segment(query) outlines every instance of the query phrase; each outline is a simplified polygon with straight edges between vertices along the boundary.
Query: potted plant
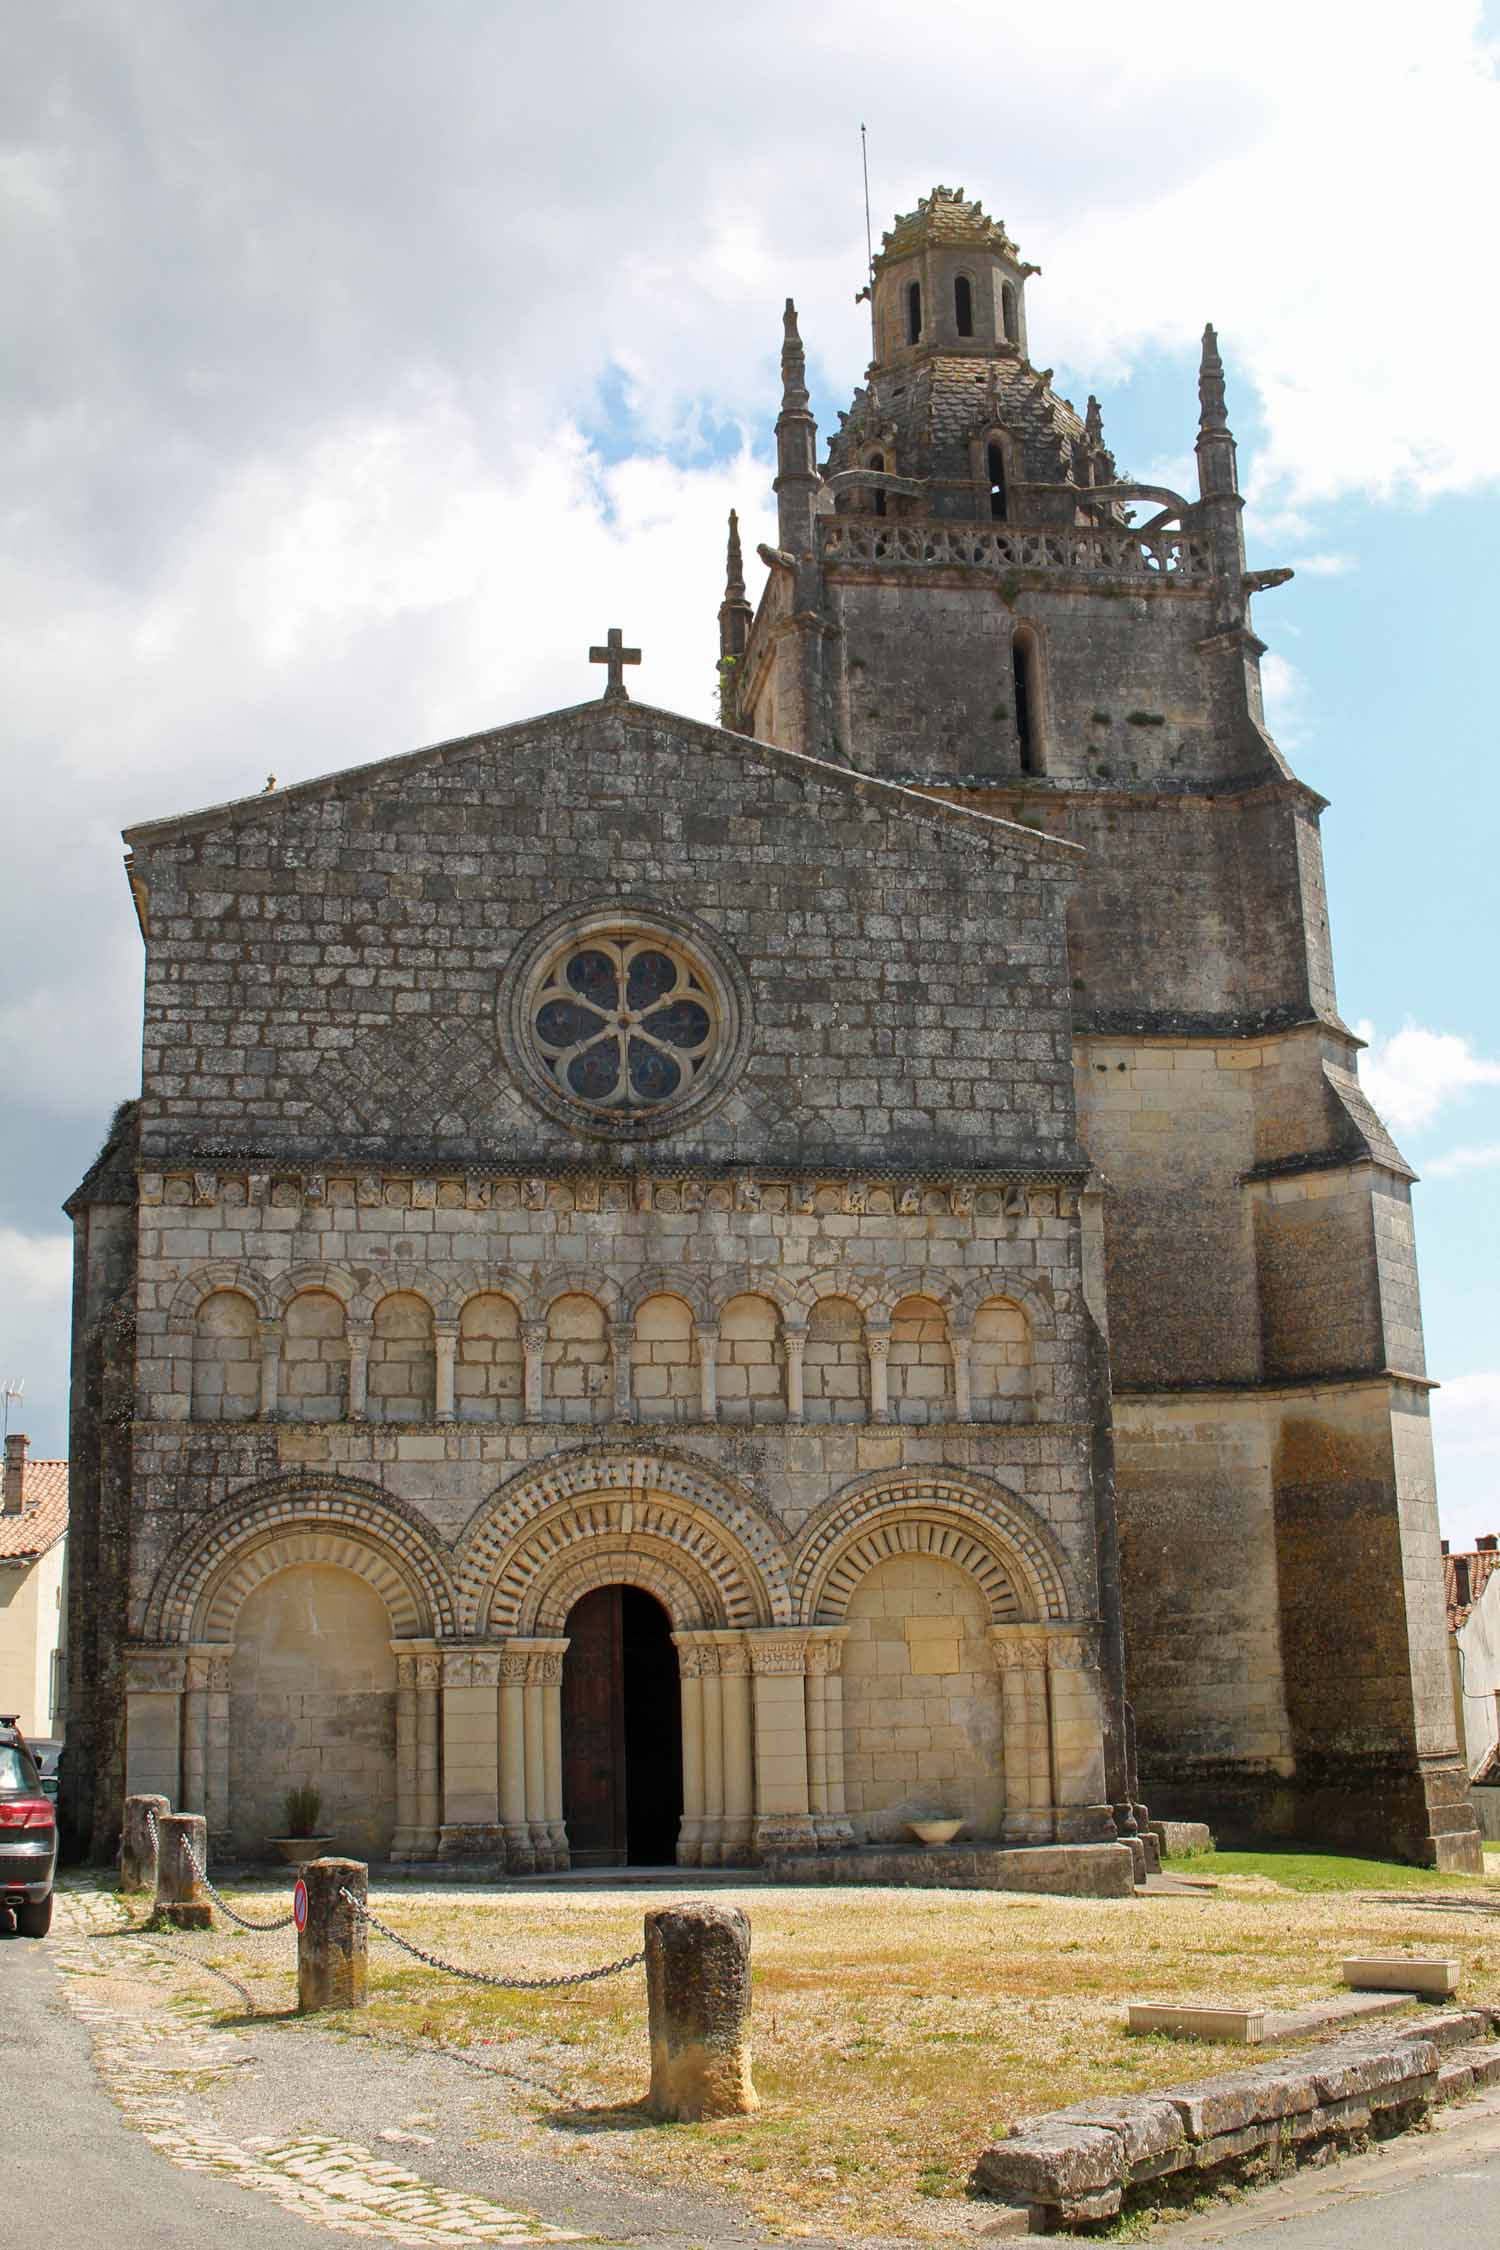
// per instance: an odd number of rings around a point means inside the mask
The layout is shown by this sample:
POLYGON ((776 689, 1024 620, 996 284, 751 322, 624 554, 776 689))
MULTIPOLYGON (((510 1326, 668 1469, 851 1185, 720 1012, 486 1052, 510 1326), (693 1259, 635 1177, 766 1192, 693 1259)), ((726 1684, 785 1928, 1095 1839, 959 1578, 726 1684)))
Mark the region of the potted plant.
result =
POLYGON ((314 1783, 301 1783, 287 1790, 283 1800, 283 1815, 288 1833, 270 1839, 287 1862, 298 1865, 320 1856, 333 1839, 331 1835, 316 1833, 321 1805, 321 1793, 314 1783))

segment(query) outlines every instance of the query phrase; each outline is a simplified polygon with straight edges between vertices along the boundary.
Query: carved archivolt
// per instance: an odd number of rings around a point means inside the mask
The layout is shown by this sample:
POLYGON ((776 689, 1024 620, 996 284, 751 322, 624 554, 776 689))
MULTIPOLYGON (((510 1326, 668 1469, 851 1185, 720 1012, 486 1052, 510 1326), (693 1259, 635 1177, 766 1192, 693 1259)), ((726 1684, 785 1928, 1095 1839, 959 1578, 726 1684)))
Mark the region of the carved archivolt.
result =
POLYGON ((809 1623, 841 1623, 855 1588, 872 1567, 905 1554, 926 1554, 951 1562, 972 1577, 985 1591, 992 1623, 1070 1618, 1078 1609, 1067 1567, 1055 1536, 1026 1501, 986 1479, 927 1471, 898 1471, 863 1481, 828 1504, 809 1522, 793 1566, 797 1616, 809 1623))
POLYGON ((168 1309, 168 1324, 174 1328, 190 1328, 202 1305, 212 1295, 225 1290, 240 1294, 251 1300, 261 1318, 271 1318, 276 1308, 272 1287, 257 1266, 243 1261, 219 1260, 196 1268, 177 1286, 168 1309))
POLYGON ((687 1457, 663 1451, 586 1449, 519 1472, 478 1511, 461 1541, 458 1575, 465 1631, 494 1633, 524 1630, 515 1620, 534 1613, 538 1586, 563 1548, 586 1537, 628 1543, 651 1538, 692 1561, 714 1590, 712 1614, 697 1621, 733 1626, 786 1622, 791 1612, 784 1543, 776 1523, 728 1479, 687 1457))
MULTIPOLYGON (((627 1534, 602 1528, 541 1566, 534 1584, 523 1593, 516 1626, 494 1624, 492 1630, 518 1630, 523 1636, 561 1634, 572 1606, 586 1594, 606 1585, 634 1585, 658 1597, 676 1629, 721 1628, 757 1621, 726 1616, 725 1591, 699 1557, 685 1552, 676 1538, 633 1529, 627 1534)), ((497 1602, 507 1597, 508 1587, 496 1588, 497 1602)))
POLYGON ((390 1612, 394 1637, 448 1637, 457 1631, 457 1608, 448 1574, 435 1545, 402 1508, 375 1487, 344 1479, 333 1487, 303 1476, 281 1479, 246 1494, 209 1526, 186 1533, 162 1567, 147 1602, 139 1637, 161 1643, 230 1637, 234 1617, 248 1592, 271 1572, 302 1562, 322 1562, 353 1571, 376 1587, 390 1612))

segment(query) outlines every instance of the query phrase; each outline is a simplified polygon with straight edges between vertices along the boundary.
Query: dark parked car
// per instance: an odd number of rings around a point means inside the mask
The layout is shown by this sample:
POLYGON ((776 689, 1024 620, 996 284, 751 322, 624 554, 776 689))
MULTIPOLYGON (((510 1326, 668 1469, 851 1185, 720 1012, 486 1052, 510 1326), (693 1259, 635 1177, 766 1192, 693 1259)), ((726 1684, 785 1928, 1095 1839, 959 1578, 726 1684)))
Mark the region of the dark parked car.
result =
POLYGON ((44 1793, 56 1803, 59 1792, 59 1763, 64 1747, 62 1740, 27 1737, 24 1744, 38 1768, 44 1793))
POLYGON ((15 1725, 0 1720, 0 1908, 11 1909, 21 1936, 44 1937, 51 1926, 57 1846, 56 1809, 50 1797, 45 1793, 36 1761, 15 1725))

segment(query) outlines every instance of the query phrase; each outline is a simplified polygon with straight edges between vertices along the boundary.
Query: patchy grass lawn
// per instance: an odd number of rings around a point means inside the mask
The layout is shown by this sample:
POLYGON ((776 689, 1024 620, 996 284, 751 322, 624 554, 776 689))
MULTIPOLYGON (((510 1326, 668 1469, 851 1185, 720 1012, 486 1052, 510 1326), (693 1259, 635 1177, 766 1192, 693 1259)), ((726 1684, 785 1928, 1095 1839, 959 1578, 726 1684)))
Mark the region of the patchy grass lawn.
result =
MULTIPOLYGON (((1438 1870, 1351 1856, 1309 1853, 1292 1848, 1269 1847, 1254 1851, 1207 1851, 1165 1860, 1165 1870, 1189 1877, 1202 1875, 1265 1878, 1294 1893, 1368 1891, 1459 1891, 1474 1880, 1438 1870)), ((1493 1863, 1486 1857, 1487 1875, 1500 1874, 1500 1856, 1493 1863)))
MULTIPOLYGON (((754 1930, 754 2076, 765 2107, 757 2120, 651 2129, 635 2109, 648 2080, 643 1973, 558 1994, 495 1994, 428 1971, 372 1937, 369 2010, 337 2020, 351 2035, 500 2047, 507 2066, 537 2079, 536 2112, 580 2153, 607 2123, 609 2158, 662 2182, 688 2177, 730 2191, 779 2232, 939 2236, 956 2231, 965 2180, 977 2152, 1017 2119, 1093 2093, 1134 2091, 1245 2063, 1244 2049, 1127 2038, 1121 2025, 1129 1998, 1232 1999, 1287 2007, 1338 1991, 1337 1962, 1352 1949, 1453 1952, 1466 1961, 1465 1994, 1500 2000, 1500 1925, 1456 1912, 1407 1913, 1383 1888, 1430 1889, 1500 1901, 1500 1880, 1446 1876, 1437 1881, 1383 1863, 1264 1853, 1196 1856, 1183 1872, 1220 1873, 1225 1889, 1188 1896, 1095 1901, 989 1893, 755 1888, 712 1895, 744 1907, 754 1930)), ((671 1895, 656 1891, 500 1893, 402 1887, 373 1895, 374 1910, 406 1936, 468 1965, 532 1976, 592 1965, 640 1944, 643 1910, 671 1895)), ((295 2000, 287 1946, 226 1932, 204 1956, 251 1987, 261 2009, 288 2009, 295 2000)), ((267 1912, 267 1892, 242 1893, 245 1912, 267 1912)))

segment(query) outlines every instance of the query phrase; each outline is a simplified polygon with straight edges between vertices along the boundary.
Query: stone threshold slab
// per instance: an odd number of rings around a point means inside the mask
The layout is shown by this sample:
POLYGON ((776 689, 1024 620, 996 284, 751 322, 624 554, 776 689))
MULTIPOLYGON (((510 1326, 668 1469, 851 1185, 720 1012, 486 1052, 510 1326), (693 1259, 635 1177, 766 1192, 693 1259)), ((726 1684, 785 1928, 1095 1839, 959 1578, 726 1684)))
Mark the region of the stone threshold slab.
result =
POLYGON ((1016 1847, 961 1845, 920 1849, 875 1845, 815 1854, 774 1854, 767 1857, 766 1877, 774 1883, 827 1886, 841 1885, 1002 1890, 1059 1895, 1130 1898, 1135 1894, 1135 1862, 1128 1845, 1117 1843, 1045 1844, 1016 1847))

